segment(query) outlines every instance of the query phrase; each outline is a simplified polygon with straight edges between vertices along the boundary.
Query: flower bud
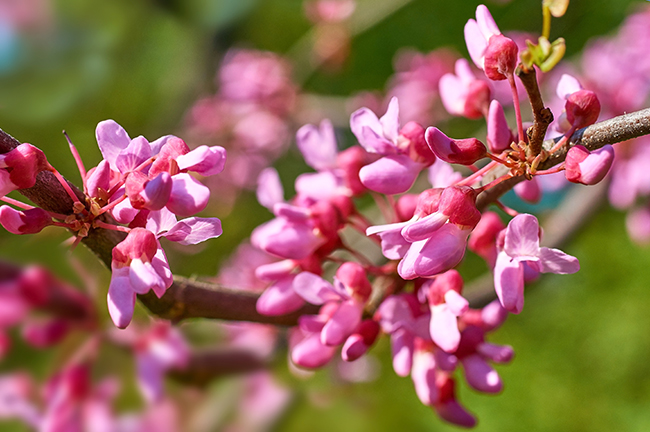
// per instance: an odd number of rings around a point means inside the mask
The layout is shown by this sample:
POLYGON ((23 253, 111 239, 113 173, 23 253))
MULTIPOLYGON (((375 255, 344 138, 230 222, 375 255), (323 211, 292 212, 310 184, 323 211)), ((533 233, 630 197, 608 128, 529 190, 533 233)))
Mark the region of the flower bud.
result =
POLYGON ((605 176, 609 170, 614 160, 614 150, 611 145, 607 145, 590 153, 583 145, 578 145, 571 148, 567 154, 565 168, 566 179, 575 183, 579 183, 587 185, 593 185, 601 181, 605 176))
POLYGON ((580 90, 568 95, 565 107, 567 119, 572 126, 576 128, 582 128, 595 123, 599 116, 601 107, 598 98, 594 92, 587 90, 580 90))
POLYGON ((27 210, 19 211, 5 205, 0 207, 0 224, 8 231, 14 234, 34 234, 40 232, 43 228, 52 224, 52 217, 44 210, 39 208, 35 208, 27 210))
POLYGON ((436 156, 446 162, 467 165, 471 165, 486 155, 486 149, 484 144, 476 138, 471 138, 458 140, 454 140, 448 137, 436 127, 429 127, 426 131, 425 138, 430 148, 436 156))
POLYGON ((376 321, 372 320, 364 320, 358 327, 353 334, 348 337, 342 349, 342 357, 344 361, 352 361, 356 360, 366 353, 368 350, 374 343, 379 333, 380 327, 376 321))
POLYGON ((516 44, 513 40, 502 35, 502 34, 491 36, 484 54, 484 70, 486 75, 489 79, 497 81, 506 79, 514 73, 518 60, 518 48, 516 44))

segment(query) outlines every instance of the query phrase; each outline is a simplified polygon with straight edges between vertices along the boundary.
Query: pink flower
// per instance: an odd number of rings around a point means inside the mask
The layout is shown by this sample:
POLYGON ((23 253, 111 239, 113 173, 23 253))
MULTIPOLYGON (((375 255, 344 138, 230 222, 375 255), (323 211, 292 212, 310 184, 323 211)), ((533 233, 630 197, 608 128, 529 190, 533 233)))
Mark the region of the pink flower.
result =
POLYGON ((114 248, 112 254, 112 275, 108 293, 109 312, 113 321, 118 328, 125 328, 130 323, 133 313, 136 298, 136 294, 145 294, 151 290, 160 298, 173 282, 172 275, 166 257, 155 236, 152 232, 141 228, 135 228, 129 232, 128 237, 114 248))
POLYGON ((359 176, 363 185, 374 191, 386 194, 394 194, 406 192, 413 184, 419 172, 425 166, 409 157, 409 147, 414 140, 400 142, 399 119, 399 105, 396 98, 391 98, 386 114, 378 119, 376 115, 367 108, 362 108, 356 111, 351 115, 350 122, 351 129, 361 145, 367 152, 379 154, 384 157, 364 167, 359 171, 359 176), (399 144, 406 144, 406 150, 399 144))
POLYGON ((33 187, 36 181, 36 176, 39 172, 52 169, 43 152, 30 144, 23 143, 7 153, 0 155, 0 197, 4 196, 14 190, 33 187))
POLYGON ((467 165, 472 165, 478 160, 486 156, 486 149, 484 144, 476 138, 471 138, 456 140, 448 137, 436 127, 430 127, 426 129, 425 138, 431 150, 437 157, 446 162, 467 165))
POLYGON ((181 332, 176 328, 171 326, 169 322, 157 321, 145 332, 138 337, 134 346, 138 383, 141 391, 149 403, 159 402, 163 396, 163 381, 164 375, 168 370, 185 368, 188 362, 190 354, 189 347, 181 332))
POLYGON ((466 117, 470 119, 478 119, 484 116, 487 112, 490 101, 490 96, 491 90, 489 84, 483 80, 477 79, 470 67, 469 62, 465 59, 458 59, 455 65, 455 74, 445 74, 440 80, 439 86, 441 99, 446 110, 453 115, 466 117))
POLYGON ((32 209, 19 211, 5 205, 0 207, 0 223, 8 231, 14 234, 34 234, 39 232, 45 227, 53 224, 52 217, 44 210, 37 207, 32 209))
POLYGON ((463 281, 459 273, 455 270, 450 270, 438 276, 432 281, 428 282, 423 288, 427 287, 427 297, 431 313, 430 332, 432 341, 446 352, 451 353, 455 352, 458 347, 461 337, 458 327, 457 318, 466 312, 469 307, 469 302, 461 296, 463 281))
POLYGON ((599 183, 606 176, 614 161, 614 150, 611 145, 607 145, 597 150, 591 152, 581 145, 578 145, 571 148, 568 152, 566 158, 565 173, 567 180, 575 183, 579 183, 587 185, 593 185, 599 183))
POLYGON ((579 270, 579 264, 577 259, 559 250, 539 246, 539 226, 536 218, 528 214, 520 214, 511 220, 506 229, 503 247, 498 255, 494 271, 494 279, 496 292, 504 308, 513 313, 520 313, 523 307, 524 299, 523 293, 524 287, 524 266, 528 265, 532 269, 541 273, 550 273, 563 274, 574 273, 579 270))
POLYGON ((470 55, 476 66, 485 71, 487 77, 493 80, 504 80, 508 76, 512 76, 518 61, 518 48, 515 42, 508 38, 502 35, 499 29, 486 6, 478 5, 476 12, 476 20, 470 19, 465 26, 464 32, 468 50, 470 55))
POLYGON ((337 305, 331 306, 333 311, 331 316, 324 325, 321 334, 321 342, 328 346, 336 346, 342 344, 357 328, 361 322, 363 308, 371 293, 371 287, 364 270, 359 264, 352 262, 346 262, 338 269, 333 285, 313 273, 303 272, 297 275, 293 283, 293 289, 304 299, 310 303, 319 305, 325 303, 337 305))

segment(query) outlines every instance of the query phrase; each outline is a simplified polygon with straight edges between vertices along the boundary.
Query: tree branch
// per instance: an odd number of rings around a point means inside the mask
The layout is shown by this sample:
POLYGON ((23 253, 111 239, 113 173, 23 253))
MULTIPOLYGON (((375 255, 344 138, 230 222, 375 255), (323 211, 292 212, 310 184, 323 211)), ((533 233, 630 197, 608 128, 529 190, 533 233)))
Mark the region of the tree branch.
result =
POLYGON ((529 141, 528 152, 528 156, 536 156, 541 153, 544 137, 549 126, 552 122, 554 118, 550 109, 544 106, 536 77, 535 67, 525 70, 521 67, 516 70, 516 74, 524 85, 531 105, 533 115, 534 123, 527 131, 529 141))
MULTIPOLYGON (((142 303, 154 314, 167 319, 177 321, 188 318, 207 318, 244 321, 281 325, 294 325, 300 315, 318 311, 316 306, 308 305, 290 315, 270 317, 257 313, 255 306, 259 294, 226 288, 217 285, 176 277, 173 285, 162 298, 158 299, 153 293, 138 296, 142 303)), ((577 131, 571 137, 570 146, 581 144, 591 150, 644 135, 650 134, 650 108, 598 123, 577 131)), ((50 173, 40 173, 35 187, 19 191, 37 205, 47 210, 63 214, 72 214, 72 201, 50 173)), ((111 251, 124 237, 123 233, 102 229, 93 229, 83 243, 90 249, 109 267, 111 262, 111 251)), ((507 180, 480 194, 477 200, 477 208, 483 210, 525 177, 521 176, 507 180)), ((6 153, 20 144, 17 140, 0 130, 0 153, 6 153)), ((566 156, 566 149, 562 149, 542 164, 539 169, 547 169, 563 161, 566 156)), ((543 143, 546 148, 551 148, 554 143, 553 139, 543 143)), ((73 186, 73 190, 82 198, 82 192, 73 186)))
MULTIPOLYGON (((154 315, 174 321, 198 317, 229 320, 247 321, 287 326, 295 325, 299 316, 318 312, 318 308, 312 305, 308 305, 289 315, 271 317, 259 314, 255 307, 259 294, 227 288, 213 284, 191 280, 176 276, 174 283, 160 300, 151 292, 137 297, 154 315)), ((72 214, 73 203, 55 177, 50 172, 40 172, 33 188, 18 190, 36 205, 46 210, 62 214, 72 214)), ((112 249, 125 238, 126 234, 118 231, 102 229, 91 229, 88 236, 82 240, 83 244, 96 254, 107 267, 111 268, 112 249)), ((0 153, 5 153, 20 145, 18 141, 0 129, 0 153)), ((84 203, 85 198, 82 192, 72 184, 68 183, 84 203)), ((114 223, 107 214, 106 222, 114 223)))
MULTIPOLYGON (((576 145, 582 145, 591 150, 595 150, 609 144, 619 143, 631 139, 650 134, 650 107, 646 109, 615 117, 578 130, 573 134, 567 146, 557 151, 539 166, 538 170, 545 170, 557 165, 565 160, 568 149, 576 145)), ((497 200, 506 192, 525 179, 525 176, 515 176, 481 193, 477 199, 477 208, 482 211, 497 200)), ((485 178, 484 183, 509 172, 505 166, 494 170, 494 175, 485 178)), ((543 145, 546 150, 551 149, 560 138, 544 141, 543 145)))

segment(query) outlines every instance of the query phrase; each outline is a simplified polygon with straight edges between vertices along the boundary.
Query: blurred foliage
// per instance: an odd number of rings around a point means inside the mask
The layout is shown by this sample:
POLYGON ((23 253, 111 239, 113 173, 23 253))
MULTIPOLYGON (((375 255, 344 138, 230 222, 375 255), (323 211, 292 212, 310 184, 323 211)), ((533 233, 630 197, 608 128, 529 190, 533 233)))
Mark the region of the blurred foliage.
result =
MULTIPOLYGON (((114 118, 133 136, 142 134, 151 139, 170 133, 181 133, 185 111, 199 95, 213 92, 213 75, 220 55, 232 45, 287 52, 309 28, 300 0, 111 0, 59 0, 54 3, 52 24, 22 38, 11 64, 0 67, 0 127, 21 140, 41 147, 55 166, 73 181, 80 182, 61 132, 65 127, 89 167, 100 161, 93 130, 99 120, 114 118)), ((592 220, 566 252, 580 258, 582 269, 576 276, 546 277, 530 288, 525 313, 511 317, 492 340, 514 346, 517 356, 511 365, 497 368, 505 381, 504 393, 494 398, 461 388, 461 401, 480 417, 478 430, 577 431, 650 430, 650 362, 650 329, 649 250, 633 246, 627 238, 621 215, 609 210, 592 220)), ((299 397, 278 430, 288 431, 338 431, 453 430, 418 402, 409 379, 398 378, 391 370, 388 344, 384 342, 373 351, 381 362, 382 378, 370 384, 340 385, 329 370, 318 372, 312 380, 297 383, 299 397)), ((405 46, 427 51, 446 45, 465 55, 462 26, 473 14, 478 1, 414 0, 353 39, 351 56, 339 72, 316 72, 306 83, 307 92, 347 95, 360 90, 383 89, 393 70, 393 55, 405 46)), ((215 275, 218 265, 255 226, 269 217, 248 193, 228 217, 223 218, 224 236, 201 247, 198 256, 174 250, 169 253, 172 269, 181 274, 215 275)), ((639 0, 572 0, 566 16, 553 20, 552 39, 562 35, 567 41, 567 58, 577 55, 590 37, 612 32, 639 0)), ((77 284, 82 283, 69 266, 64 246, 65 232, 49 228, 37 236, 21 237, 0 233, 0 257, 18 262, 40 262, 77 284)), ((534 31, 541 30, 541 1, 516 0, 506 3, 487 3, 503 30, 534 31)), ((29 367, 45 377, 52 369, 53 355, 35 355, 33 350, 18 344, 19 360, 3 363, 2 368, 29 367)), ((81 247, 73 252, 105 289, 110 274, 81 247)), ((277 163, 288 186, 304 165, 295 154, 277 163)), ((474 128, 475 122, 452 123, 452 129, 474 128)), ((366 6, 377 0, 358 0, 366 6)), ((128 361, 116 359, 128 368, 128 361)))

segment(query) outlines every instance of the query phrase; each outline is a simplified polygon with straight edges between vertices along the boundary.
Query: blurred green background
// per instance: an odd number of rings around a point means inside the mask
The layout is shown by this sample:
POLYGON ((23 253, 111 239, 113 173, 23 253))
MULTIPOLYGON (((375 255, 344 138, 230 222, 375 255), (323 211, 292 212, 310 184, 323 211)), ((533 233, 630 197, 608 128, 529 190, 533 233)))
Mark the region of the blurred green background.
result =
MULTIPOLYGON (((40 30, 22 35, 13 48, 0 56, 0 127, 21 141, 38 145, 65 176, 80 183, 61 130, 65 128, 89 167, 101 160, 94 137, 95 124, 112 117, 133 136, 142 134, 151 139, 170 133, 182 133, 184 113, 199 96, 214 93, 213 77, 220 58, 229 47, 247 47, 291 54, 296 61, 304 60, 295 44, 310 28, 300 0, 58 0, 51 3, 51 22, 40 30)), ((460 400, 479 417, 479 431, 650 431, 650 293, 650 250, 633 245, 625 234, 623 214, 608 209, 589 222, 565 251, 580 258, 582 269, 576 276, 546 276, 529 290, 523 315, 511 317, 491 341, 513 345, 517 354, 513 364, 498 368, 506 386, 499 396, 480 395, 461 387, 460 400)), ((412 47, 425 52, 445 45, 466 56, 462 34, 463 25, 474 13, 477 1, 399 0, 358 0, 359 8, 369 10, 393 4, 402 6, 353 38, 349 59, 338 72, 315 71, 304 83, 305 92, 346 96, 362 90, 382 90, 393 71, 393 57, 400 48, 412 47)), ((278 427, 282 431, 431 431, 456 429, 442 423, 431 410, 418 402, 409 379, 396 378, 390 367, 388 345, 384 342, 373 351, 380 362, 381 376, 375 382, 350 385, 335 382, 330 371, 319 371, 312 380, 298 382, 284 373, 286 382, 293 382, 299 388, 296 402, 278 427)), ((568 57, 577 55, 590 37, 611 33, 641 0, 572 0, 566 16, 553 22, 552 37, 565 36, 568 57)), ((170 254, 172 270, 181 275, 215 275, 219 265, 251 229, 267 217, 250 195, 244 197, 229 217, 224 218, 224 236, 209 243, 201 255, 170 254)), ((0 231, 0 257, 22 263, 37 261, 51 266, 56 273, 78 283, 80 278, 71 270, 62 242, 68 236, 59 230, 49 229, 34 237, 16 237, 0 231)), ((540 0, 514 0, 506 4, 486 2, 502 30, 540 31, 541 23, 540 0)), ((72 254, 106 286, 110 274, 81 247, 72 254)), ((32 364, 47 373, 46 357, 35 358, 34 351, 24 349, 24 358, 12 358, 1 366, 5 369, 32 364)), ((295 176, 304 166, 292 155, 278 166, 291 168, 284 176, 295 176)), ((474 128, 479 124, 462 122, 453 127, 474 128)))

